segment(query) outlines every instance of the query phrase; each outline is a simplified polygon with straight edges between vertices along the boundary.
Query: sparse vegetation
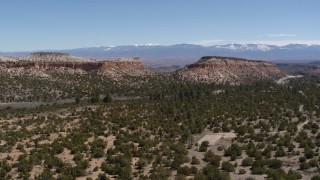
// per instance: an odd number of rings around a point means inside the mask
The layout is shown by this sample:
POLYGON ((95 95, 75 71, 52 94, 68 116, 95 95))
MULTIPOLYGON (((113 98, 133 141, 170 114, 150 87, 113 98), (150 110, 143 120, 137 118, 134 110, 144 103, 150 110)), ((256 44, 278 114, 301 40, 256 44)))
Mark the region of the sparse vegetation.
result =
POLYGON ((26 108, 3 108, 0 112, 0 125, 2 130, 0 134, 0 179, 32 178, 37 179, 73 179, 77 177, 86 177, 93 179, 117 178, 122 179, 165 179, 171 177, 182 179, 189 177, 196 179, 234 179, 234 177, 253 177, 263 175, 271 179, 292 179, 311 178, 316 179, 319 161, 319 129, 318 122, 320 111, 319 106, 320 102, 319 77, 313 76, 295 79, 284 85, 279 85, 271 81, 263 81, 252 84, 235 86, 185 82, 179 80, 173 75, 162 75, 150 77, 130 77, 117 82, 107 79, 102 79, 98 74, 74 75, 64 76, 57 74, 50 79, 27 77, 11 77, 1 76, 0 83, 2 88, 0 96, 1 102, 20 101, 45 101, 67 99, 74 100, 66 104, 55 104, 26 108), (205 134, 215 137, 216 141, 199 141, 205 134), (226 133, 236 134, 231 139, 226 133), (222 93, 212 93, 222 89, 222 93))

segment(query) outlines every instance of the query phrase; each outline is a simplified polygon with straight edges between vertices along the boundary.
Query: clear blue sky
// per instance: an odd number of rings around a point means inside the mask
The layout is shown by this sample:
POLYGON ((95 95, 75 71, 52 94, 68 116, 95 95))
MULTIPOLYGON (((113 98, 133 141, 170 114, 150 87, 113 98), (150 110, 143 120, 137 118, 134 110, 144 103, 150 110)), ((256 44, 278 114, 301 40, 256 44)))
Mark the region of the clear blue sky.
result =
POLYGON ((0 4, 0 51, 42 50, 47 49, 59 49, 98 46, 155 43, 165 45, 184 43, 190 43, 206 45, 214 44, 237 43, 265 43, 270 44, 305 43, 320 44, 320 0, 2 0, 0 4))

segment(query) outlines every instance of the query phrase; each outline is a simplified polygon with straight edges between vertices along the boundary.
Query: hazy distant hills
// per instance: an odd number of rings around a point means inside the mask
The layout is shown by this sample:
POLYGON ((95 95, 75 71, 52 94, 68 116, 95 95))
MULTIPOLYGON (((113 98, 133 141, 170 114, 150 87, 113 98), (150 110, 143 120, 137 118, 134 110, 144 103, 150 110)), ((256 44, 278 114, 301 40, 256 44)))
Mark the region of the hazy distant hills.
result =
MULTIPOLYGON (((124 57, 140 57, 145 65, 154 67, 165 66, 178 65, 182 66, 193 63, 197 59, 203 56, 227 56, 251 59, 267 60, 267 61, 287 63, 292 62, 298 63, 316 61, 320 60, 320 45, 292 44, 284 46, 279 46, 260 44, 234 44, 218 45, 207 47, 190 44, 180 44, 167 46, 146 44, 146 45, 109 46, 95 47, 60 50, 48 50, 50 51, 67 53, 78 56, 94 59, 106 59, 124 57)), ((8 53, 4 52, 0 52, 0 55, 9 56, 23 56, 31 52, 14 52, 8 53)))

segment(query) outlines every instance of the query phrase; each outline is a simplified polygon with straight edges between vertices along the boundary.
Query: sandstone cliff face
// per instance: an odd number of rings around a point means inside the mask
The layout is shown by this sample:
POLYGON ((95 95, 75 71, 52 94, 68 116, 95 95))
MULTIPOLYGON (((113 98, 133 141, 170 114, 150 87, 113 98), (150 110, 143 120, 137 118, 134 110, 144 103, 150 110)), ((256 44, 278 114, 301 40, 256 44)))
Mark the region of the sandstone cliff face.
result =
POLYGON ((123 76, 141 76, 152 75, 153 73, 154 72, 144 67, 140 59, 139 58, 135 58, 133 59, 119 59, 115 61, 107 61, 103 62, 101 67, 99 69, 99 74, 115 78, 119 78, 123 76))
POLYGON ((212 56, 214 57, 203 57, 197 62, 188 66, 182 70, 178 71, 178 75, 183 79, 194 81, 207 82, 213 82, 219 84, 229 84, 234 85, 248 82, 253 81, 267 79, 274 79, 282 77, 286 74, 282 72, 273 64, 268 62, 258 61, 249 60, 236 58, 224 57, 212 56))
POLYGON ((33 53, 32 55, 25 58, 22 58, 18 61, 0 61, 0 73, 12 75, 25 75, 41 77, 49 77, 53 73, 57 73, 80 74, 84 74, 90 71, 93 71, 105 76, 107 76, 116 80, 125 76, 143 76, 152 74, 152 71, 144 67, 140 59, 139 58, 127 59, 120 59, 113 61, 93 61, 71 56, 71 55, 59 53, 33 53))

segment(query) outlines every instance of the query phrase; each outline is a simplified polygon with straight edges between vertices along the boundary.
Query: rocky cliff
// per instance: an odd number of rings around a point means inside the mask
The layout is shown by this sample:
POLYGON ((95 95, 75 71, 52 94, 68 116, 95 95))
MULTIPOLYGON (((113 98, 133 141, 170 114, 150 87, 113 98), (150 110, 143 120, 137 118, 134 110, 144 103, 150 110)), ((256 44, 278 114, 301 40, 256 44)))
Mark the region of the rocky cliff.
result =
POLYGON ((122 59, 120 59, 113 61, 104 61, 99 68, 99 73, 103 75, 109 76, 115 78, 123 76, 142 76, 151 75, 154 73, 151 70, 143 66, 142 62, 141 62, 140 58, 126 59, 120 58, 122 59))
POLYGON ((97 72, 99 74, 113 78, 117 79, 126 76, 143 76, 147 75, 152 74, 152 71, 144 67, 140 59, 139 58, 127 59, 108 60, 104 61, 94 61, 62 53, 33 53, 29 56, 15 59, 13 58, 0 61, 0 72, 5 73, 12 75, 28 75, 46 77, 50 76, 51 73, 80 73, 82 74, 91 71, 97 72))
POLYGON ((193 64, 189 65, 183 69, 177 72, 179 76, 183 79, 194 81, 208 82, 212 82, 220 84, 230 84, 234 85, 248 82, 253 81, 267 79, 274 79, 282 77, 286 74, 277 68, 274 64, 267 62, 261 61, 249 60, 237 58, 226 57, 212 56, 202 57, 200 60, 193 64))

